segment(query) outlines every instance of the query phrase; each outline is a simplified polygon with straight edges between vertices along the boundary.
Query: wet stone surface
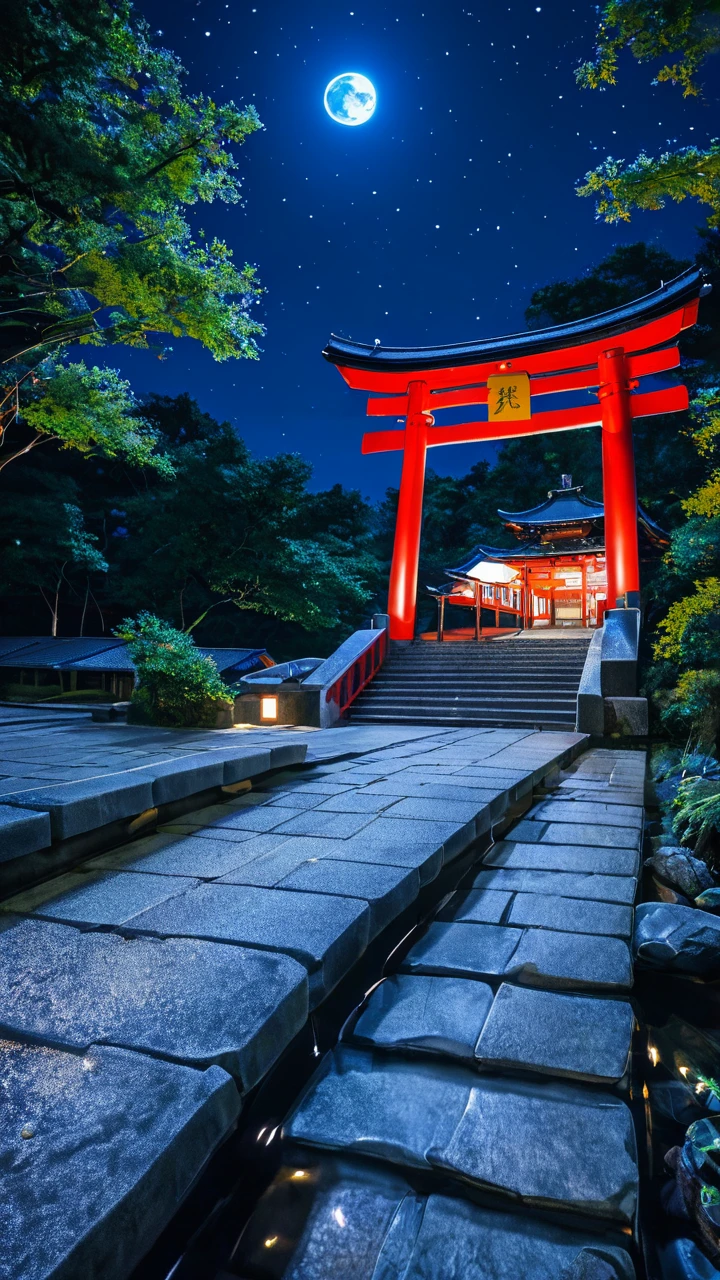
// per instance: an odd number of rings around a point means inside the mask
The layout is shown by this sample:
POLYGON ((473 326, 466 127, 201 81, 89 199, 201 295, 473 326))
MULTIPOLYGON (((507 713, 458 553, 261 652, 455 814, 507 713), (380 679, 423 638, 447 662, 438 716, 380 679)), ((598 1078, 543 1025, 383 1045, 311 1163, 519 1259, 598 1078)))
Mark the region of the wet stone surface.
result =
POLYGON ((467 1069, 436 1063, 409 1063, 342 1046, 327 1058, 287 1125, 289 1138, 312 1146, 365 1154, 410 1168, 436 1169, 533 1205, 586 1214, 627 1225, 633 1223, 636 1209, 638 1173, 632 1117, 624 1103, 609 1093, 589 1091, 575 1085, 549 1082, 540 1088, 517 1080, 479 1078, 467 1069))
POLYGON ((264 1196, 240 1244, 237 1263, 248 1274, 267 1275, 267 1241, 273 1239, 278 1222, 293 1223, 295 1230, 273 1246, 273 1275, 282 1275, 288 1280, 337 1280, 341 1277, 366 1280, 402 1275, 403 1280, 438 1280, 442 1277, 473 1280, 598 1280, 634 1280, 635 1273, 629 1255, 621 1246, 591 1234, 484 1207, 446 1195, 417 1193, 399 1173, 348 1159, 313 1156, 310 1162, 298 1160, 284 1167, 264 1196), (311 1187, 304 1179, 309 1172, 311 1187))
POLYGON ((254 1086, 304 1025, 308 1009, 308 983, 304 967, 287 956, 187 939, 122 938, 112 933, 85 932, 59 924, 7 919, 0 933, 0 988, 3 992, 1 1021, 9 1033, 81 1050, 96 1042, 122 1046, 202 1068, 216 1063, 235 1076, 244 1091, 254 1086))
POLYGON ((177 1209, 212 1152, 234 1127, 241 1106, 233 1080, 217 1066, 203 1072, 115 1048, 91 1047, 85 1055, 4 1041, 0 1041, 0 1078, 2 1082, 4 1115, 0 1143, 0 1159, 4 1171, 0 1226, 3 1244, 0 1275, 39 1280, 49 1276, 125 1280, 177 1209))

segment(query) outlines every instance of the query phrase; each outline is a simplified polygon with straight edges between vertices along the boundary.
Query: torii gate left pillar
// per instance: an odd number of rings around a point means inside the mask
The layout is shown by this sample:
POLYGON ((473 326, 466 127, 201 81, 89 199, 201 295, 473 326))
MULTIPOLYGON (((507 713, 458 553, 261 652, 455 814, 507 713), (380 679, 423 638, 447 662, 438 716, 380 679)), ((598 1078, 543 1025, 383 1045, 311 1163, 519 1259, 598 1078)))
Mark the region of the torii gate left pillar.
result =
POLYGON ((408 408, 394 545, 389 584, 388 608, 391 640, 410 640, 414 639, 418 576, 428 432, 433 420, 427 409, 429 398, 427 383, 413 380, 408 387, 408 408))

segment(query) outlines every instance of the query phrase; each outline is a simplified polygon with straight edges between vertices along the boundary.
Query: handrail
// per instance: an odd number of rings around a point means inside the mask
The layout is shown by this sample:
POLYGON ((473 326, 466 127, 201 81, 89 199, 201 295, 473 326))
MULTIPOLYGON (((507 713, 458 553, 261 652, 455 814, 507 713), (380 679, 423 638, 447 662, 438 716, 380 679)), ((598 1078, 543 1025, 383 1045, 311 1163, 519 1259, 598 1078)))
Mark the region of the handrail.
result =
POLYGON ((577 731, 601 736, 605 733, 606 714, 605 699, 637 699, 637 670, 640 628, 640 609, 606 609, 603 626, 596 631, 589 646, 577 695, 577 731))
POLYGON ((375 675, 387 656, 389 641, 388 628, 356 632, 303 683, 305 688, 323 688, 325 705, 335 704, 338 718, 343 715, 354 700, 375 675))

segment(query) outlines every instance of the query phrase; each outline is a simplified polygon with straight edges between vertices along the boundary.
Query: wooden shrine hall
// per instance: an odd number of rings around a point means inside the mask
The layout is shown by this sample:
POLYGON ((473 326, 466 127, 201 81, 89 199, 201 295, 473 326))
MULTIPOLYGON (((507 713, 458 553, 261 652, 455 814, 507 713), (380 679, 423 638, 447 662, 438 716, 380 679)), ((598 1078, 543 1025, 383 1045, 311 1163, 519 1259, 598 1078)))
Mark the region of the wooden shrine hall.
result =
POLYGON ((388 603, 391 640, 414 640, 423 497, 427 449, 447 444, 502 440, 532 434, 596 427, 601 429, 606 592, 611 608, 639 605, 640 563, 632 419, 688 409, 688 390, 681 383, 658 385, 645 380, 680 366, 679 333, 697 323, 699 299, 711 287, 694 267, 641 299, 585 319, 545 329, 448 346, 417 348, 386 348, 378 341, 372 346, 333 336, 323 352, 351 388, 371 392, 366 411, 370 417, 404 418, 404 427, 367 433, 363 439, 363 454, 400 450, 403 456, 388 603), (464 406, 482 406, 478 421, 436 425, 436 414, 464 406))
MULTIPOLYGON (((438 604, 438 638, 444 638, 446 604, 473 610, 478 630, 489 619, 499 629, 505 624, 514 627, 594 627, 601 625, 607 602, 607 580, 604 529, 604 504, 585 497, 582 486, 572 487, 571 477, 564 476, 562 488, 549 492, 546 501, 524 512, 497 511, 506 528, 519 539, 516 547, 499 548, 483 544, 477 545, 461 565, 446 570, 450 580, 439 588, 427 588, 438 604)), ((638 543, 641 563, 658 557, 669 547, 669 537, 638 505, 638 543)))

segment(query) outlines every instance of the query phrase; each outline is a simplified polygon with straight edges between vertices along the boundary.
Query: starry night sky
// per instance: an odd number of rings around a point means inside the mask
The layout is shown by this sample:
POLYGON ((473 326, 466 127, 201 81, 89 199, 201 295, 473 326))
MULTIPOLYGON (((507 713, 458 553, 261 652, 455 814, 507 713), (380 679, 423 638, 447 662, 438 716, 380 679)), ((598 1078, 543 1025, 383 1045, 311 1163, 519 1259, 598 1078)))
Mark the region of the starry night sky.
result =
MULTIPOLYGON (((244 179, 245 206, 199 206, 193 226, 226 239, 239 262, 254 262, 267 292, 255 311, 267 327, 260 361, 217 362, 195 342, 181 341, 162 364, 149 352, 121 352, 116 359, 139 393, 189 391, 215 418, 231 420, 257 454, 296 450, 312 461, 316 488, 340 481, 375 499, 399 479, 400 454, 360 457, 360 441, 367 424, 364 394, 350 391, 320 353, 331 331, 372 343, 415 345, 488 337, 525 328, 523 311, 534 287, 590 269, 618 243, 647 239, 680 256, 692 255, 703 212, 689 201, 658 214, 636 215, 629 227, 595 222, 593 203, 574 194, 578 180, 608 154, 633 159, 644 148, 655 155, 667 145, 706 144, 718 114, 716 98, 683 100, 678 88, 652 85, 652 69, 624 58, 620 85, 603 92, 580 91, 572 69, 591 54, 597 17, 594 5, 557 0, 461 4, 453 0, 397 0, 390 4, 345 0, 256 0, 145 0, 139 6, 160 42, 177 52, 188 72, 187 89, 256 106, 264 126, 238 154, 244 179), (371 121, 354 129, 334 123, 323 108, 323 92, 330 78, 344 71, 362 71, 375 85, 379 102, 371 121)), ((461 474, 495 446, 469 445, 433 450, 430 463, 440 473, 461 474)))

